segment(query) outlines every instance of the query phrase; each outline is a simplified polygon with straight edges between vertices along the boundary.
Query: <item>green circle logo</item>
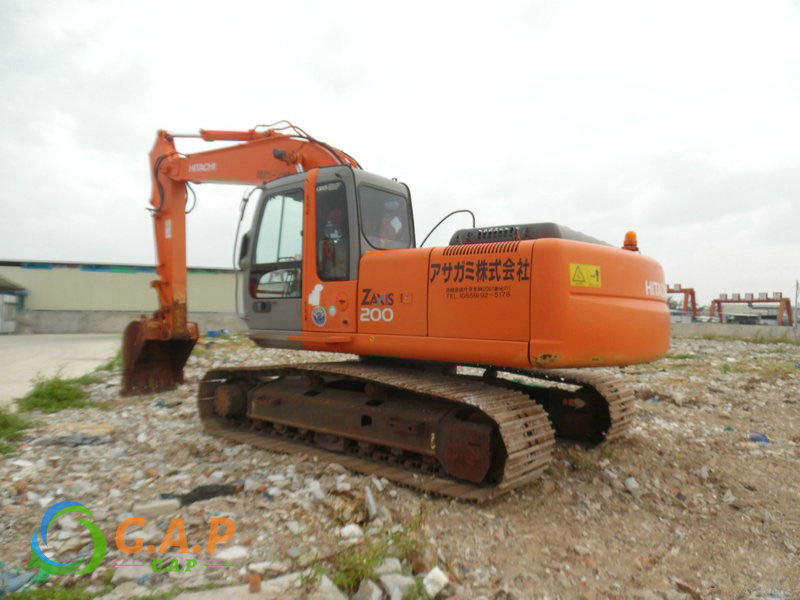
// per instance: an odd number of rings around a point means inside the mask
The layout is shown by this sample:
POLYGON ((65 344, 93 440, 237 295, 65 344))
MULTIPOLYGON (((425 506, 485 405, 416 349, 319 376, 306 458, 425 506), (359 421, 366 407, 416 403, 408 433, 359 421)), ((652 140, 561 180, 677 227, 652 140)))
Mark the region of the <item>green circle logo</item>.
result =
MULTIPOLYGON (((47 557, 40 546, 38 538, 40 534, 45 548, 47 547, 47 535, 50 524, 66 513, 77 512, 84 514, 94 520, 92 513, 82 504, 72 501, 61 501, 48 508, 42 519, 40 528, 33 534, 31 545, 32 557, 26 568, 39 568, 51 575, 62 575, 70 573, 79 569, 84 561, 84 558, 72 563, 65 564, 57 562, 47 557)), ((93 521, 78 517, 74 519, 85 526, 89 532, 94 544, 94 549, 88 563, 76 574, 80 575, 92 572, 101 564, 107 553, 107 542, 103 533, 93 521)))

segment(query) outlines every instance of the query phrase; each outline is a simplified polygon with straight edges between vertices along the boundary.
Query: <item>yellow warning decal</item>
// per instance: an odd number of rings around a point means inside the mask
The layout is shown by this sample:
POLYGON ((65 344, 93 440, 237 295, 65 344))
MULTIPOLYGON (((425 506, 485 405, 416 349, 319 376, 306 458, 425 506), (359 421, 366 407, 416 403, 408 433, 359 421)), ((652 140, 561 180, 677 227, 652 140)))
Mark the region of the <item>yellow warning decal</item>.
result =
POLYGON ((601 270, 599 265, 584 264, 578 263, 570 263, 569 267, 570 279, 570 285, 575 286, 598 288, 602 287, 601 270))

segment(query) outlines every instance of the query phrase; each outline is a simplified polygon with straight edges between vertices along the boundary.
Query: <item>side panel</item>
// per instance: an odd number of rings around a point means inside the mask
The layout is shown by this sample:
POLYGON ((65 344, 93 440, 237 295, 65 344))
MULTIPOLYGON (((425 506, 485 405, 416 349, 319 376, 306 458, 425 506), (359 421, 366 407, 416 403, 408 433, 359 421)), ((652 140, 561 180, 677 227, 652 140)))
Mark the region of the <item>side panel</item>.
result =
POLYGON ((530 338, 530 308, 533 240, 443 247, 434 248, 431 253, 428 281, 429 309, 428 313, 429 333, 432 337, 477 339, 527 342, 530 338))
POLYGON ((428 265, 431 248, 417 249, 375 251, 364 255, 361 259, 359 270, 358 303, 357 309, 358 329, 359 333, 369 333, 420 336, 427 336, 427 293, 428 265))
POLYGON ((543 239, 535 241, 533 252, 533 291, 531 313, 532 330, 530 352, 531 363, 537 367, 555 367, 619 365, 651 361, 659 358, 667 352, 670 341, 670 324, 666 298, 666 286, 662 267, 654 260, 635 252, 566 240, 543 239))
POLYGON ((436 338, 415 336, 368 334, 329 334, 310 332, 297 336, 289 336, 289 341, 302 344, 303 349, 333 352, 342 352, 362 355, 391 357, 405 359, 483 365, 493 365, 523 368, 530 367, 528 355, 529 344, 525 342, 500 341, 458 338, 436 338))

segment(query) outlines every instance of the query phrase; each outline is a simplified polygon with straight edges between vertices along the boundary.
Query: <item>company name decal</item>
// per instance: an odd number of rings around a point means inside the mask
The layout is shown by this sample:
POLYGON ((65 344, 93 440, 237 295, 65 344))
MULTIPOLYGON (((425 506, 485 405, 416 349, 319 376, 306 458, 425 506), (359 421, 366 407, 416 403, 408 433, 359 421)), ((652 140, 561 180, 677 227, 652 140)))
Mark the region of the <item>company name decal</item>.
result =
POLYGON ((204 162, 202 163, 193 163, 189 165, 188 170, 190 172, 202 172, 215 171, 217 167, 215 162, 204 162))
POLYGON ((646 295, 651 296, 662 297, 666 297, 668 289, 665 283, 655 281, 647 280, 645 283, 645 291, 646 295))

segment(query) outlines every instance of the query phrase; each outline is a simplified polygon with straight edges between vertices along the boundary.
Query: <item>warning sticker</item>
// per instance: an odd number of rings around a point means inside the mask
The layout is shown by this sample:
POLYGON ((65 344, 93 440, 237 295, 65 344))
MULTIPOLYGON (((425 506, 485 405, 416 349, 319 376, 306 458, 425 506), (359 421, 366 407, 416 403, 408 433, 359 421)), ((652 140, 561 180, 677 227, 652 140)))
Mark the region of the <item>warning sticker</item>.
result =
POLYGON ((570 263, 569 267, 570 279, 570 285, 575 286, 599 288, 602 287, 601 272, 600 266, 596 265, 576 263, 570 263))

